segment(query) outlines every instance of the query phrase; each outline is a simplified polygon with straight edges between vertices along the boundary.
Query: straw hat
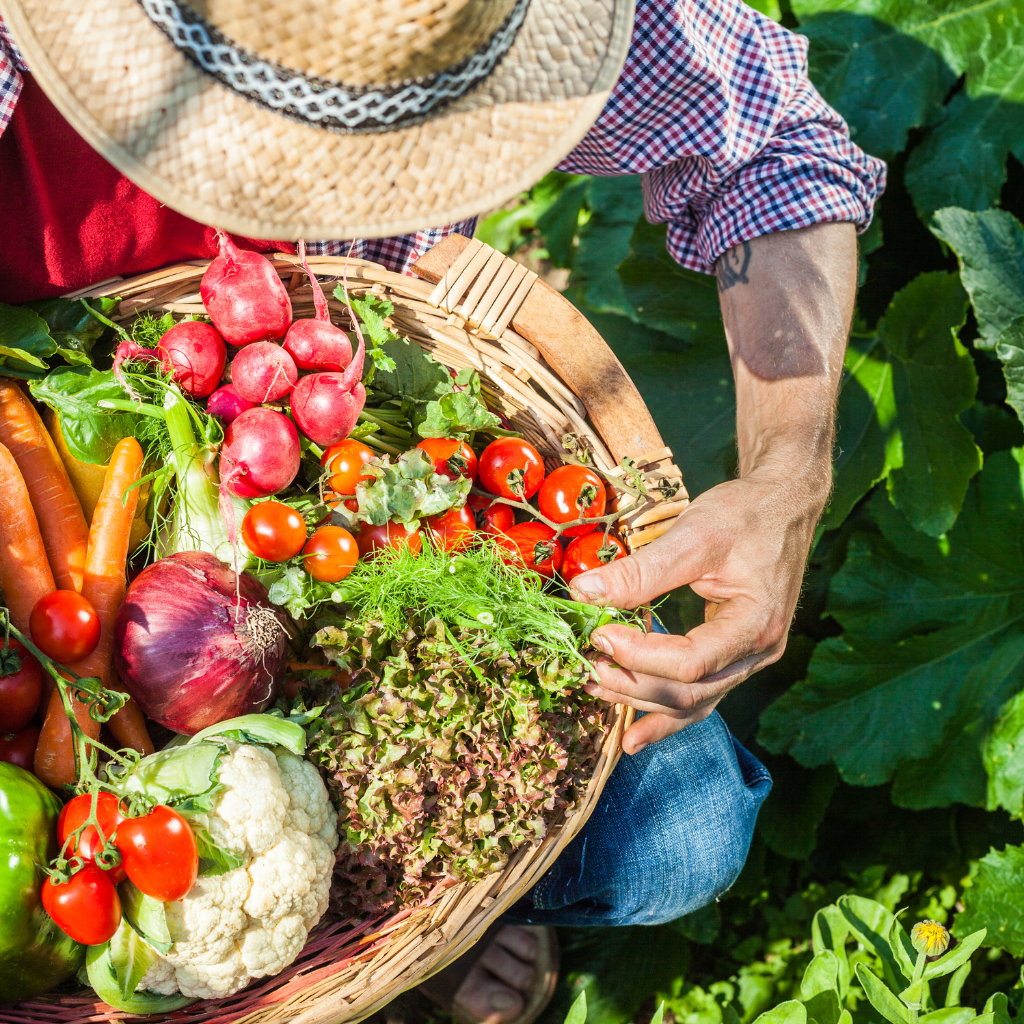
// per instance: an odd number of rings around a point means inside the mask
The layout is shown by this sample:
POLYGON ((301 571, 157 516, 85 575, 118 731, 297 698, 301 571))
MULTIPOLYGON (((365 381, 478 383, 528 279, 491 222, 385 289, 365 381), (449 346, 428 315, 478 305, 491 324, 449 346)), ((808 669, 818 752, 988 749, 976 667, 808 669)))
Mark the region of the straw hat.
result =
POLYGON ((379 237, 445 223, 487 211, 532 184, 571 150, 597 118, 623 65, 631 34, 635 0, 0 0, 0 10, 35 78, 61 113, 92 146, 149 194, 193 219, 244 235, 273 239, 379 237))

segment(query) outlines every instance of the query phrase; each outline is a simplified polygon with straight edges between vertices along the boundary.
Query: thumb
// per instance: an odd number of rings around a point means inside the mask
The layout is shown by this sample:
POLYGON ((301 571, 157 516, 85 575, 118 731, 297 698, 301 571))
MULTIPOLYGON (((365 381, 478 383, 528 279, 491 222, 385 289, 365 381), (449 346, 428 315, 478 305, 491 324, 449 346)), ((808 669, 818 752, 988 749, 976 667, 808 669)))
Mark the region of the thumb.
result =
POLYGON ((702 576, 714 561, 713 540, 695 528, 697 519, 688 522, 685 511, 665 534, 627 557, 618 559, 600 568, 583 573, 573 579, 569 586, 573 596, 582 602, 625 608, 635 607, 646 603, 677 587, 691 583, 702 576))

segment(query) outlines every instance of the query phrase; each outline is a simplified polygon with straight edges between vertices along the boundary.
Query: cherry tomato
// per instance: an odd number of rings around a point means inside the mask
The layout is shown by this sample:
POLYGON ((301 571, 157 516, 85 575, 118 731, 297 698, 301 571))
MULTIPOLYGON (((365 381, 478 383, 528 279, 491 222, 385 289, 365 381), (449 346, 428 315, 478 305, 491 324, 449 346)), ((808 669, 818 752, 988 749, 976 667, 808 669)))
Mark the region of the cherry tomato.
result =
POLYGON ((625 546, 615 537, 609 534, 606 541, 603 531, 594 531, 573 540, 566 548, 560 574, 566 583, 570 583, 577 575, 600 567, 627 554, 625 546))
POLYGON ((10 763, 29 772, 33 771, 35 749, 40 735, 40 729, 34 726, 28 726, 18 732, 6 735, 0 735, 0 761, 10 763))
POLYGON ((515 524, 514 510, 509 506, 499 502, 494 502, 488 497, 471 493, 467 500, 467 505, 474 513, 477 529, 488 535, 494 535, 505 532, 515 524))
POLYGON ((307 573, 318 580, 326 582, 337 582, 349 575, 358 560, 359 550, 356 540, 348 530, 334 525, 325 525, 316 530, 303 549, 303 564, 307 573))
POLYGON ((530 443, 518 438, 502 437, 489 444, 480 457, 478 474, 480 483, 489 493, 508 498, 529 499, 538 491, 544 478, 543 460, 537 450, 530 443), (521 483, 516 482, 521 475, 521 483))
POLYGON ((478 463, 477 456, 469 445, 457 439, 429 438, 418 443, 416 447, 424 451, 434 463, 434 472, 450 480, 465 476, 475 483, 477 477, 478 463))
POLYGON ((346 439, 330 446, 324 453, 321 459, 321 466, 329 471, 328 487, 338 495, 353 495, 359 482, 374 479, 373 475, 362 475, 361 470, 375 454, 368 446, 354 439, 346 439))
POLYGON ((242 538, 249 550, 257 557, 269 562, 283 562, 297 555, 306 543, 307 531, 303 518, 295 510, 280 502, 271 500, 255 504, 246 512, 241 525, 242 538))
POLYGON ((15 733, 27 726, 38 708, 42 694, 41 671, 38 661, 12 636, 5 650, 0 638, 0 734, 15 733))
POLYGON ((453 508, 440 515, 428 517, 426 521, 432 537, 439 548, 449 552, 461 550, 471 542, 476 528, 476 522, 471 510, 465 507, 453 508))
MULTIPOLYGON (((75 797, 66 804, 59 815, 57 827, 58 840, 62 848, 69 835, 82 826, 89 817, 91 806, 91 796, 84 794, 75 797)), ((100 792, 97 797, 96 818, 104 835, 109 841, 117 827, 124 820, 117 797, 108 792, 100 792)), ((96 863, 96 857, 102 850, 103 844, 95 827, 89 825, 65 852, 67 859, 77 856, 88 862, 96 863)), ((97 862, 96 866, 107 872, 115 885, 126 878, 123 863, 109 869, 97 862)))
POLYGON ((63 664, 72 664, 91 654, 99 642, 100 624, 96 611, 88 600, 76 592, 68 590, 55 590, 41 598, 33 608, 30 618, 30 632, 33 641, 44 654, 63 664))
POLYGON ((108 875, 92 864, 87 864, 64 884, 56 885, 48 877, 43 884, 41 894, 44 908, 57 925, 72 939, 85 945, 101 944, 108 941, 116 932, 121 920, 121 906, 117 891, 108 875))
POLYGON ((515 525, 496 538, 499 544, 513 554, 504 560, 510 563, 521 563, 546 578, 552 578, 561 566, 563 558, 563 550, 552 529, 537 521, 530 521, 515 525))
MULTIPOLYGON (((602 481, 592 470, 572 465, 563 465, 550 473, 542 483, 538 493, 538 503, 541 513, 549 519, 560 524, 582 518, 595 518, 604 514, 606 502, 606 491, 602 481)), ((596 529, 597 524, 582 524, 563 531, 562 536, 579 537, 596 529)))
POLYGON ((361 556, 369 556, 377 549, 388 547, 395 549, 406 546, 414 553, 419 553, 422 548, 422 539, 418 530, 411 531, 402 523, 394 521, 378 526, 366 524, 355 534, 361 556))
POLYGON ((117 827, 115 842, 122 855, 124 869, 129 879, 144 893, 161 902, 179 901, 191 890, 197 879, 199 858, 196 839, 186 820, 169 806, 158 805, 148 814, 138 818, 125 819, 117 827))

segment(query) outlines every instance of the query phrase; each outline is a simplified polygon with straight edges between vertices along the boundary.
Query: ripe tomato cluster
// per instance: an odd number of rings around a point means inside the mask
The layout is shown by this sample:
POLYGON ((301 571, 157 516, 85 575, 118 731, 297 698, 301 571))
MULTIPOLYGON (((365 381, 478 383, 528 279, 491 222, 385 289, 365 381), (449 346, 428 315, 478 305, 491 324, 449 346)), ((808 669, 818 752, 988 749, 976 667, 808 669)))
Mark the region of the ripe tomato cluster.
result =
POLYGON ((44 908, 57 925, 74 940, 89 945, 107 942, 118 929, 122 914, 116 885, 127 878, 143 893, 164 903, 180 900, 191 890, 198 876, 199 855, 195 837, 186 820, 171 808, 160 804, 147 814, 133 819, 123 815, 117 797, 108 792, 100 792, 96 800, 96 819, 103 837, 92 824, 82 828, 91 817, 92 795, 76 795, 61 811, 56 828, 65 859, 79 858, 85 864, 62 884, 46 878, 41 893, 44 908), (103 857, 104 838, 113 842, 119 857, 103 857))
MULTIPOLYGON (((451 553, 465 548, 479 532, 494 537, 508 553, 508 560, 520 562, 548 579, 559 573, 565 581, 627 553, 619 539, 596 528, 607 507, 607 494, 603 479, 585 466, 563 465, 545 475, 543 458, 534 446, 520 438, 502 437, 489 444, 479 457, 464 440, 428 437, 417 444, 433 464, 434 473, 451 481, 463 476, 490 494, 471 494, 465 505, 425 519, 423 526, 436 546, 451 553), (595 519, 567 528, 556 539, 555 530, 537 519, 516 523, 514 509, 497 498, 527 502, 534 498, 540 514, 557 525, 581 519, 595 519)), ((352 532, 336 525, 321 525, 308 537, 305 521, 294 509, 270 499, 252 506, 242 521, 242 537, 251 552, 265 561, 283 562, 301 554, 306 571, 317 580, 336 583, 348 576, 359 557, 369 557, 379 549, 407 547, 417 554, 422 548, 421 532, 395 520, 383 525, 364 524, 352 532)), ((375 452, 358 440, 346 439, 328 447, 321 460, 326 482, 324 499, 328 507, 358 511, 357 486, 375 478, 364 470, 375 452)))

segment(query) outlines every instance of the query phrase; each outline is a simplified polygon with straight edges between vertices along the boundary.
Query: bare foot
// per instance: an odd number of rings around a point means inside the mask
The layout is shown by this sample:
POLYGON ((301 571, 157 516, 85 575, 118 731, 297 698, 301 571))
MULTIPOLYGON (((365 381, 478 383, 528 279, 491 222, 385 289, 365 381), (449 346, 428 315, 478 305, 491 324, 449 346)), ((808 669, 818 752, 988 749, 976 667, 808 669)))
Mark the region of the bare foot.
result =
POLYGON ((453 1008, 461 1019, 477 1021, 481 1024, 506 1024, 521 1013, 535 977, 535 962, 537 954, 537 940, 528 929, 510 926, 500 931, 486 951, 482 954, 455 994, 453 1008))

